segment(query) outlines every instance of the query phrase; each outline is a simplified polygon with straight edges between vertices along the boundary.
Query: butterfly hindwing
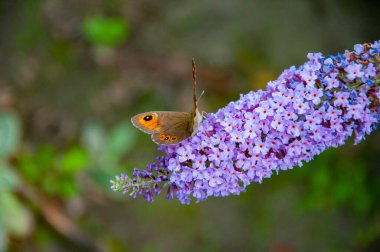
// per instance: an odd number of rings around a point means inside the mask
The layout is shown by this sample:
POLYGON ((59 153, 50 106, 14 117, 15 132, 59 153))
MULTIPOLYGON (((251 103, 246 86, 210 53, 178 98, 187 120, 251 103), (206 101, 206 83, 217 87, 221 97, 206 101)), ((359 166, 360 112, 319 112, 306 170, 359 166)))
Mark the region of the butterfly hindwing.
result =
POLYGON ((188 123, 187 125, 183 124, 179 124, 165 131, 163 131, 159 133, 155 133, 151 135, 152 141, 160 145, 167 145, 176 144, 191 136, 191 132, 188 129, 188 123))

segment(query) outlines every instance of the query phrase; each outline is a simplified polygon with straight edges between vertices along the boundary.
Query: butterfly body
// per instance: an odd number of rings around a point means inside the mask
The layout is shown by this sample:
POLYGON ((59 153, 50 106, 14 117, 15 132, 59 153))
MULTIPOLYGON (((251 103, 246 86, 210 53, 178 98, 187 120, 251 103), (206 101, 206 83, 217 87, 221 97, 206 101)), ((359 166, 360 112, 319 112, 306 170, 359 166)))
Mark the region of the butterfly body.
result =
POLYGON ((176 144, 189 137, 195 132, 197 131, 199 123, 201 122, 202 117, 197 108, 197 101, 195 93, 196 82, 195 79, 195 64, 193 59, 193 112, 160 111, 154 111, 137 114, 131 118, 131 122, 135 127, 144 132, 151 135, 152 141, 160 145, 169 145, 176 144))

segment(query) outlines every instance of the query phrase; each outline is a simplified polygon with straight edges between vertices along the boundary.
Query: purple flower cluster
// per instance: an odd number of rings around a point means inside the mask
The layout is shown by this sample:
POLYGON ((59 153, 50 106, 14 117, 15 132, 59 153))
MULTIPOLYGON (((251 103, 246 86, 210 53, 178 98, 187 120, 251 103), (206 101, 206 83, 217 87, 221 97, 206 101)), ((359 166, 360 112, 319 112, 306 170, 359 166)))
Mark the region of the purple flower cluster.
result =
POLYGON ((136 196, 142 194, 149 202, 167 186, 167 199, 176 197, 183 203, 189 203, 192 197, 199 201, 211 196, 224 196, 232 194, 238 195, 246 186, 253 182, 262 182, 263 178, 269 178, 274 171, 291 169, 311 160, 326 149, 343 145, 350 136, 355 135, 355 144, 362 140, 375 129, 380 118, 380 40, 371 44, 355 45, 354 51, 334 56, 324 57, 319 53, 308 53, 308 62, 298 68, 292 67, 284 71, 277 80, 268 83, 266 91, 260 90, 243 95, 236 101, 231 103, 213 114, 208 114, 201 124, 196 134, 177 145, 160 147, 167 154, 143 170, 134 169, 132 178, 124 174, 112 181, 112 190, 128 192, 136 196))

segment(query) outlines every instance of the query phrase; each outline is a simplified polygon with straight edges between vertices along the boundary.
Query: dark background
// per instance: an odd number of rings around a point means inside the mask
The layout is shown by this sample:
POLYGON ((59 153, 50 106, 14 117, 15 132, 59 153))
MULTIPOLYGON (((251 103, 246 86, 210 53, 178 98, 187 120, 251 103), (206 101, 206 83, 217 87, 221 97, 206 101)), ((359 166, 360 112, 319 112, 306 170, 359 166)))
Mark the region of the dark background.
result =
POLYGON ((160 153, 148 136, 131 127, 129 117, 148 110, 173 110, 186 111, 191 109, 191 59, 195 58, 197 63, 199 90, 206 90, 200 101, 201 111, 214 112, 242 94, 265 87, 267 82, 275 79, 286 68, 304 63, 308 52, 321 52, 325 55, 343 52, 357 44, 380 39, 379 1, 330 0, 244 1, 218 0, 184 1, 54 0, 2 0, 0 7, 0 251, 180 251, 375 251, 380 248, 380 147, 378 130, 356 147, 351 139, 343 148, 327 150, 310 163, 276 175, 260 184, 251 184, 242 195, 222 198, 211 198, 199 204, 182 205, 177 201, 168 201, 161 197, 150 203, 111 191, 109 181, 116 175, 153 162, 160 153))

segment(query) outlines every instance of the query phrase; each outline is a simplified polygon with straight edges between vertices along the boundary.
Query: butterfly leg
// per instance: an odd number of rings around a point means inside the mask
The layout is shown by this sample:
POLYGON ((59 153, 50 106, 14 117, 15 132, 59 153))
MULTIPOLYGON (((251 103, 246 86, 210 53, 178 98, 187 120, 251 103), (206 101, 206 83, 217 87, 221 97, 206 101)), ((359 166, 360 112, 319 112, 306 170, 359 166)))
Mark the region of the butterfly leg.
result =
POLYGON ((206 118, 208 113, 204 111, 203 112, 202 110, 201 115, 204 120, 206 118))

